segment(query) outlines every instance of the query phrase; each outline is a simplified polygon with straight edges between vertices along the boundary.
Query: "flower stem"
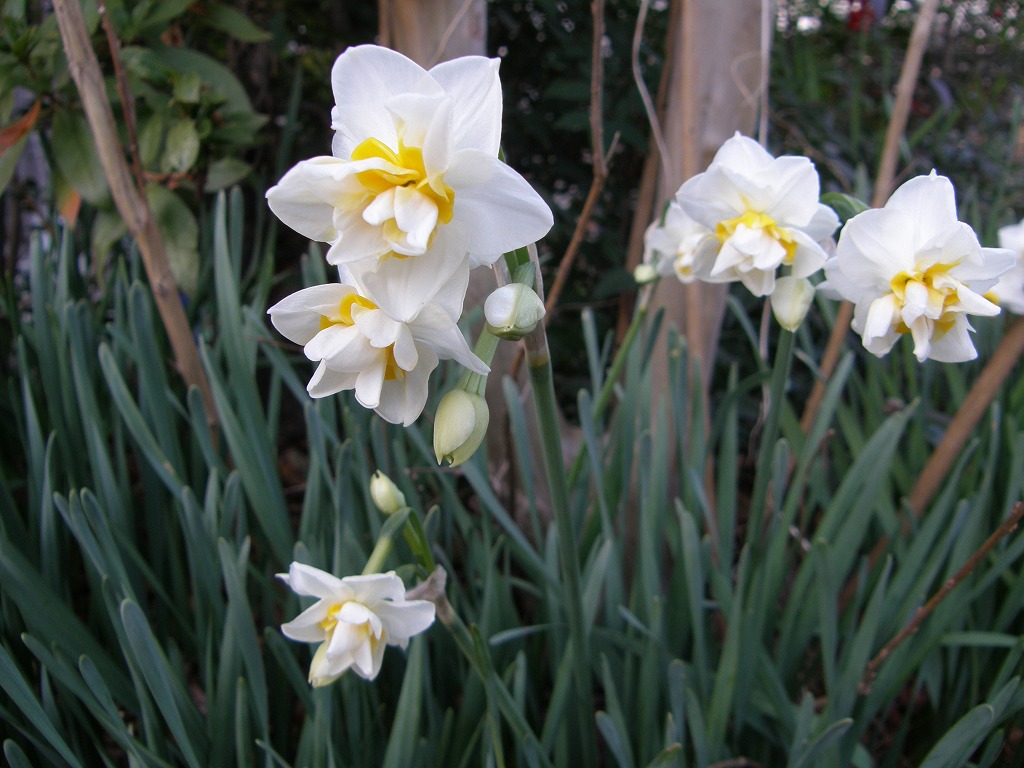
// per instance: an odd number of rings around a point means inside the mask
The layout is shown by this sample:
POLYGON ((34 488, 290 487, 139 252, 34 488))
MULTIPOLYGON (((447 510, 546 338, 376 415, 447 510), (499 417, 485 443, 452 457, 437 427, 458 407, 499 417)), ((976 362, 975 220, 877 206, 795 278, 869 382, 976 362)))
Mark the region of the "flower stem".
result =
POLYGON ((748 529, 752 537, 759 536, 767 505, 768 486, 773 472, 773 458, 783 407, 783 398, 792 362, 794 343, 794 333, 781 329, 778 342, 768 397, 765 421, 759 447, 754 485, 749 510, 749 520, 748 529))
POLYGON ((382 527, 376 543, 363 570, 363 575, 381 573, 385 563, 393 548, 395 534, 405 525, 412 510, 408 507, 403 507, 388 517, 382 527))
POLYGON ((477 631, 466 626, 448 601, 445 591, 446 573, 443 568, 438 567, 421 587, 422 594, 409 593, 411 597, 430 599, 436 606, 438 620, 447 628, 459 649, 483 682, 489 706, 498 710, 512 729, 521 744, 531 744, 535 747, 534 754, 544 768, 551 768, 551 763, 544 755, 538 738, 502 679, 495 670, 486 645, 477 631))

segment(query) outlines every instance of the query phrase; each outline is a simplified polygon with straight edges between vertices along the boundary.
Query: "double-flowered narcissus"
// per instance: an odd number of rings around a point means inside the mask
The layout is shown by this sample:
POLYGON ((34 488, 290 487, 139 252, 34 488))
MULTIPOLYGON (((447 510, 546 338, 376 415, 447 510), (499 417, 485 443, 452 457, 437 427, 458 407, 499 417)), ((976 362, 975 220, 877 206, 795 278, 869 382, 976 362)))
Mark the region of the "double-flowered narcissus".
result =
POLYGON ((311 663, 308 681, 315 687, 330 684, 350 668, 365 679, 372 680, 378 675, 386 645, 394 645, 405 649, 410 638, 431 626, 435 617, 435 603, 423 600, 406 600, 404 583, 394 572, 339 578, 311 566, 293 562, 288 573, 277 575, 299 595, 317 597, 318 601, 293 620, 282 625, 282 633, 294 641, 320 644, 311 663))
POLYGON ((790 276, 804 279, 821 268, 827 258, 821 242, 827 240, 838 226, 838 218, 832 209, 819 203, 819 178, 811 161, 805 157, 791 156, 774 157, 752 139, 737 134, 722 145, 707 170, 684 183, 676 195, 676 203, 689 218, 708 232, 693 245, 675 256, 675 270, 682 277, 691 275, 708 282, 740 281, 756 296, 771 295, 775 289, 777 269, 788 265, 790 276))
POLYGON ((864 211, 848 221, 842 231, 834 256, 826 264, 827 289, 855 304, 852 328, 861 335, 864 346, 878 356, 885 355, 902 335, 911 335, 917 360, 932 359, 945 362, 960 362, 975 358, 977 354, 969 335, 968 314, 987 316, 999 314, 999 307, 984 295, 1013 264, 1016 256, 1008 249, 982 248, 971 226, 958 220, 953 186, 948 178, 933 173, 911 179, 896 190, 883 208, 864 211))
POLYGON ((302 161, 266 194, 271 208, 287 225, 314 240, 332 244, 326 258, 333 264, 374 263, 392 255, 433 259, 437 270, 469 256, 472 265, 493 263, 501 254, 539 240, 553 224, 550 209, 522 177, 498 158, 503 104, 496 59, 466 57, 444 62, 427 71, 396 51, 369 45, 349 48, 336 60, 331 77, 336 105, 332 111, 333 155, 302 161))
POLYGON ((287 297, 268 310, 275 328, 293 342, 304 345, 305 356, 319 365, 307 388, 312 397, 322 397, 346 390, 354 390, 357 401, 390 422, 409 426, 421 413, 428 395, 428 378, 440 359, 453 359, 477 373, 488 373, 488 367, 473 354, 457 325, 468 280, 468 268, 464 262, 457 274, 440 285, 433 285, 438 275, 427 262, 405 265, 396 259, 360 279, 341 268, 345 282, 311 286, 287 297))

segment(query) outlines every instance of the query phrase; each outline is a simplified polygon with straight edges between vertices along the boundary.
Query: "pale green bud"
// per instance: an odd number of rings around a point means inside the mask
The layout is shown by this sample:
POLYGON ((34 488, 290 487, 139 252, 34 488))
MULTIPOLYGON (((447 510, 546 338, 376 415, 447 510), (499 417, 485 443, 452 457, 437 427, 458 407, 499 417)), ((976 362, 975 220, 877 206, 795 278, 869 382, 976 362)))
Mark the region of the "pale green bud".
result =
POLYGON ((404 495, 390 478, 378 470, 372 475, 370 483, 370 496, 380 512, 386 515, 390 515, 405 507, 406 503, 404 495))
POLYGON ((802 322, 811 304, 815 291, 814 285, 808 279, 789 276, 785 276, 776 279, 775 288, 771 295, 771 306, 776 319, 780 325, 787 330, 794 331, 802 322))
POLYGON ((511 283, 494 291, 486 300, 484 306, 484 314, 490 330, 493 334, 507 340, 519 340, 534 330, 545 314, 545 306, 535 291, 524 283, 511 283))
POLYGON ((489 420, 489 411, 486 401, 482 396, 458 388, 448 392, 439 403, 435 416, 433 442, 435 455, 439 464, 446 462, 451 466, 456 466, 468 460, 479 447, 486 433, 489 420))
POLYGON ((635 282, 639 285, 643 285, 657 280, 659 276, 657 269, 652 264, 646 263, 641 263, 635 267, 633 274, 635 282))

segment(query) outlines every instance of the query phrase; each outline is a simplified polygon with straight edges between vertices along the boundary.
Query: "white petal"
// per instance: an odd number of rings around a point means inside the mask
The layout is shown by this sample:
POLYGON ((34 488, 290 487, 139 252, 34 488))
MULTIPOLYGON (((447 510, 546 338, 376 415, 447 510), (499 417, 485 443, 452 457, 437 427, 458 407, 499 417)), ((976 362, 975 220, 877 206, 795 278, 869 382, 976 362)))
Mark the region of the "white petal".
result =
POLYGON ((371 345, 365 337, 356 327, 339 325, 326 329, 317 336, 305 349, 307 356, 314 360, 322 359, 331 370, 346 372, 358 372, 366 367, 376 363, 380 352, 371 345))
POLYGON ((456 106, 454 113, 453 134, 455 146, 460 149, 478 149, 493 157, 497 155, 500 141, 502 110, 502 96, 498 72, 500 60, 471 56, 465 56, 441 63, 430 70, 429 74, 452 96, 456 106))
POLYGON ((438 220, 438 208, 433 200, 414 188, 401 187, 394 189, 394 212, 396 223, 401 230, 406 233, 405 243, 411 252, 405 255, 417 255, 425 253, 438 220))
POLYGON ((376 138, 393 149, 397 149, 397 139, 392 115, 385 107, 385 100, 397 94, 412 92, 439 94, 443 89, 417 64, 401 54, 378 46, 364 45, 349 48, 338 57, 332 69, 331 80, 336 105, 332 112, 332 128, 337 132, 334 141, 333 152, 336 157, 348 159, 354 147, 368 138, 376 138))
POLYGON ((419 417, 425 405, 428 394, 428 381, 430 374, 438 365, 438 357, 428 345, 421 345, 418 349, 418 363, 415 369, 407 373, 404 379, 396 379, 383 382, 379 405, 374 409, 382 418, 391 423, 409 426, 419 417))
POLYGON ((467 232, 469 252, 483 257, 486 263, 492 262, 504 253, 537 241, 549 231, 553 223, 552 213, 544 201, 521 175, 497 159, 478 150, 464 150, 456 153, 445 180, 455 191, 455 203, 453 217, 467 232))
POLYGON ((862 334, 865 345, 871 340, 878 338, 887 338, 892 334, 897 308, 897 300, 893 294, 885 294, 870 303, 865 321, 863 325, 862 334))
POLYGON ((381 352, 378 364, 365 368, 357 374, 355 385, 355 395, 358 402, 364 407, 370 409, 376 409, 380 403, 382 387, 385 381, 386 369, 386 353, 381 352))
POLYGON ((775 288, 775 268, 766 270, 754 269, 739 272, 739 279, 748 290, 755 296, 766 296, 772 293, 775 288))
POLYGON ((351 655, 335 658, 329 658, 327 654, 328 645, 326 641, 319 646, 310 665, 309 682, 314 687, 321 687, 336 681, 351 665, 351 655))
POLYGON ((417 347, 412 334, 408 325, 401 324, 398 336, 392 347, 392 354, 397 365, 405 371, 410 371, 414 369, 418 362, 418 354, 417 347))
POLYGON ((327 601, 322 599, 308 608, 293 620, 281 625, 281 632, 290 639, 300 642, 314 643, 323 641, 326 635, 321 623, 327 616, 329 606, 327 601))
POLYGON ((332 599, 339 595, 344 597, 350 594, 349 588, 345 586, 343 580, 327 572, 308 565, 293 561, 290 566, 287 579, 287 583, 293 591, 300 595, 332 599))
POLYGON ((791 230, 790 235, 796 244, 796 248, 793 254, 793 260, 791 266, 791 274, 796 277, 806 278, 823 267, 826 260, 826 253, 818 242, 799 230, 791 230))
POLYGON ((924 362, 929 356, 931 345, 931 336, 934 325, 932 321, 925 317, 919 317, 909 324, 911 334, 914 341, 914 354, 919 362, 924 362))
POLYGON ((812 240, 819 243, 833 236, 840 223, 838 216, 832 208, 819 204, 815 213, 810 222, 799 228, 812 240))
POLYGON ((372 259, 376 263, 376 259, 388 253, 391 249, 383 236, 381 227, 371 225, 365 222, 360 215, 352 215, 345 224, 342 237, 333 242, 326 255, 327 262, 333 265, 348 264, 372 259))
POLYGON ((346 172, 344 163, 331 157, 317 157, 299 163, 285 174, 279 182, 266 193, 266 198, 271 209, 286 225, 308 238, 320 242, 330 242, 336 239, 337 231, 334 225, 334 205, 339 175, 346 172))
POLYGON ((342 391, 350 390, 355 387, 357 374, 349 372, 338 371, 328 368, 326 361, 322 361, 307 386, 307 391, 312 398, 320 398, 332 395, 342 391))
POLYGON ((285 337, 298 344, 306 344, 321 331, 321 317, 334 317, 343 299, 352 292, 352 287, 331 283, 303 289, 284 298, 268 310, 273 325, 285 337))
POLYGON ((358 663, 354 663, 353 670, 361 677, 367 680, 371 680, 375 679, 381 669, 384 652, 386 646, 384 642, 368 644, 369 648, 369 655, 363 655, 358 663))
POLYGON ((897 211, 873 209, 861 213, 849 220, 841 232, 835 255, 835 268, 841 269, 849 282, 859 289, 874 288, 881 292, 887 290, 890 280, 901 272, 912 272, 916 266, 914 259, 916 251, 914 219, 910 215, 897 211))
POLYGON ((395 343, 404 324, 395 320, 381 310, 360 310, 353 308, 353 320, 360 333, 364 335, 372 346, 378 349, 383 349, 395 343))
POLYGON ((977 358, 977 352, 970 338, 971 327, 965 315, 959 315, 951 328, 943 334, 937 331, 932 336, 929 358, 941 362, 965 362, 977 358))
MULTIPOLYGON (((339 621, 333 630, 328 643, 327 654, 328 658, 336 658, 355 653, 360 647, 368 644, 364 628, 357 623, 339 621)), ((352 603, 346 603, 343 608, 348 607, 352 603)))
POLYGON ((469 266, 464 252, 445 250, 443 238, 437 238, 433 247, 425 254, 404 259, 386 259, 374 273, 365 276, 367 288, 380 308, 390 316, 401 322, 411 322, 427 303, 439 303, 447 309, 453 320, 460 316, 469 278, 469 266))
POLYGON ((370 204, 365 207, 362 212, 362 219, 368 224, 374 227, 378 227, 395 217, 395 200, 396 190, 391 188, 377 195, 370 204))
POLYGON ((773 156, 756 141, 737 132, 730 138, 724 142, 713 158, 712 165, 719 165, 743 171, 759 169, 772 161, 773 156))
POLYGON ((747 211, 747 202, 733 177, 722 168, 711 167, 708 171, 693 177, 684 183, 677 192, 675 199, 686 214, 703 226, 711 230, 719 223, 740 215, 747 211))
POLYGON ((435 305, 427 305, 411 326, 412 333, 416 339, 432 348, 440 359, 452 359, 474 372, 485 374, 489 373, 489 367, 473 353, 457 324, 440 308, 435 305))
POLYGON ((977 292, 984 292, 990 288, 999 281, 1000 277, 1016 267, 1020 262, 1018 257, 1012 250, 989 248, 980 248, 978 252, 978 258, 963 261, 950 270, 950 274, 968 285, 977 292))
POLYGON ((783 227, 803 227, 809 225, 819 210, 819 179, 813 164, 807 157, 783 156, 774 159, 756 178, 769 186, 772 199, 762 211, 783 227))
POLYGON ((404 598, 405 588, 403 581, 393 570, 385 573, 379 573, 365 574, 345 577, 344 581, 351 590, 356 600, 374 609, 378 602, 388 600, 400 600, 404 598))
POLYGON ((421 633, 433 624, 435 617, 435 603, 423 600, 403 601, 388 603, 382 603, 376 606, 375 610, 387 627, 388 639, 391 644, 404 644, 411 636, 421 633))
POLYGON ((894 192, 885 205, 885 211, 901 211, 912 218, 922 238, 926 238, 947 228, 957 222, 957 215, 954 189, 948 178, 938 175, 933 171, 930 175, 916 177, 904 183, 894 192))
POLYGON ((966 287, 961 286, 957 291, 957 300, 950 308, 950 310, 981 316, 993 316, 998 315, 1000 311, 1000 307, 987 299, 966 287))

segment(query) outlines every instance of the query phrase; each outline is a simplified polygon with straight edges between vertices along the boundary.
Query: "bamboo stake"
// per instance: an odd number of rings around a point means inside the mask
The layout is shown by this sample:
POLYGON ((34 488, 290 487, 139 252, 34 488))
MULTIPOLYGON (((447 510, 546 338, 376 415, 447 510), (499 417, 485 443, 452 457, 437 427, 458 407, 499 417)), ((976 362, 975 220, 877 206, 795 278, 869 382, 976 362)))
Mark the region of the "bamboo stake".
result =
MULTIPOLYGON (((900 141, 904 135, 909 117, 912 98, 938 6, 938 0, 924 0, 916 18, 900 76, 895 91, 895 97, 877 173, 872 202, 873 207, 883 207, 893 188, 900 141)), ((815 383, 807 402, 801 422, 802 431, 806 434, 810 429, 818 412, 826 384, 837 364, 853 316, 853 306, 848 302, 842 302, 820 364, 821 375, 815 383)))

